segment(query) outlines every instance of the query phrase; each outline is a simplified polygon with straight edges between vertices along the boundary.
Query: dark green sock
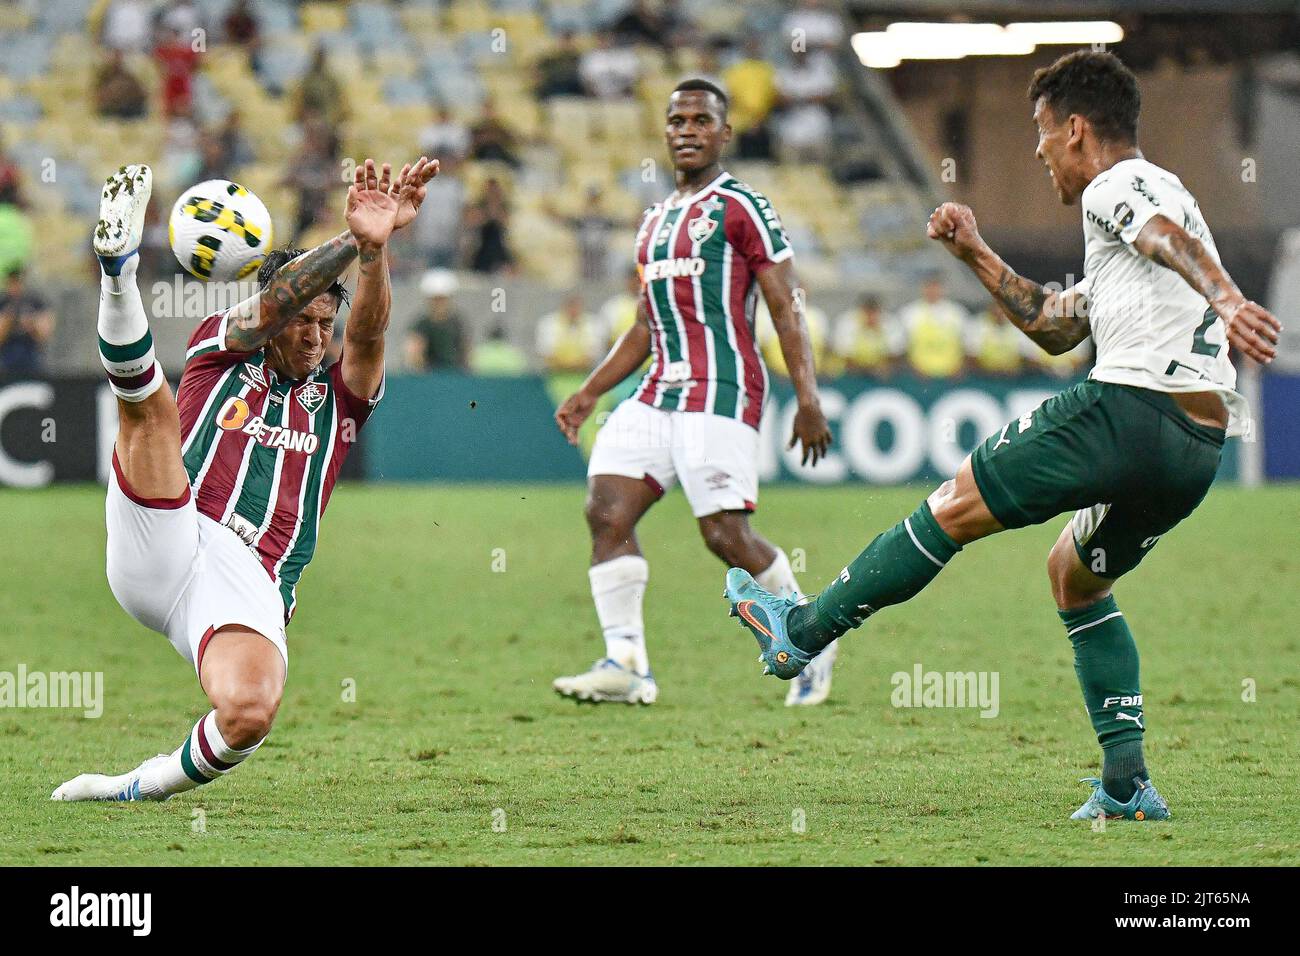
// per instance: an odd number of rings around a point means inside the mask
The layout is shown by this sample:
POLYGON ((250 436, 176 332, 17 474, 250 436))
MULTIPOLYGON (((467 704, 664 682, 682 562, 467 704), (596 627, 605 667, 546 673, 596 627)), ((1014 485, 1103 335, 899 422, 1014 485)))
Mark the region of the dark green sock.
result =
POLYGON ((1109 597, 1085 608, 1058 612, 1073 646, 1076 672, 1093 726, 1103 750, 1102 784, 1106 794, 1125 803, 1135 792, 1134 777, 1147 778, 1142 746, 1144 727, 1138 651, 1128 626, 1113 597, 1109 597))
POLYGON ((926 501, 911 516, 881 534, 811 602, 793 611, 788 622, 791 641, 803 651, 815 653, 883 607, 904 602, 920 592, 961 548, 940 528, 926 501))

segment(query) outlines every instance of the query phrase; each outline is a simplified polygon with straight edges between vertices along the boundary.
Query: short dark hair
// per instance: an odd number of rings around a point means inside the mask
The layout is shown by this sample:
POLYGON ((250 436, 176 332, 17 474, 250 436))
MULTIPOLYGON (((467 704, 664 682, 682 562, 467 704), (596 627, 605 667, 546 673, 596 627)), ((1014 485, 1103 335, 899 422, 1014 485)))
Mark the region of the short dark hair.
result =
POLYGON ((1108 52, 1081 50, 1060 57, 1052 65, 1035 71, 1028 90, 1029 99, 1035 102, 1041 97, 1057 119, 1073 114, 1084 116, 1092 125, 1098 136, 1107 141, 1136 144, 1140 108, 1140 94, 1135 76, 1116 55, 1108 52))
POLYGON ((729 99, 725 91, 715 83, 703 78, 697 77, 684 80, 675 86, 672 93, 685 92, 703 92, 713 94, 721 104, 724 118, 727 114, 729 106, 729 99))
MULTIPOLYGON (((259 287, 265 289, 270 283, 276 272, 284 265, 309 251, 305 249, 287 246, 267 254, 257 274, 259 287)), ((349 302, 350 298, 348 291, 340 279, 336 279, 324 292, 335 297, 340 306, 349 302)))

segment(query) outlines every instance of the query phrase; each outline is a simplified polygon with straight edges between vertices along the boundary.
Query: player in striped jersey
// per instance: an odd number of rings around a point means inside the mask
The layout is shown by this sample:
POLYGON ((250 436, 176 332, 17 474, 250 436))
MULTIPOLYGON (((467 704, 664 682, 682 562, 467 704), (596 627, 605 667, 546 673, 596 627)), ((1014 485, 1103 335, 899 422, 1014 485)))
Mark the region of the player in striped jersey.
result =
MULTIPOLYGON (((753 530, 747 517, 756 507, 759 428, 769 381, 755 340, 754 311, 760 290, 773 319, 799 402, 790 443, 801 442, 804 461, 816 464, 832 439, 817 396, 813 362, 787 236, 770 202, 721 168, 719 157, 731 137, 725 92, 706 80, 689 80, 677 86, 668 103, 665 136, 677 184, 673 194, 644 213, 634 246, 642 286, 637 320, 575 394, 557 409, 556 422, 572 443, 600 397, 653 357, 638 391, 618 406, 599 432, 590 460, 586 515, 593 539, 590 583, 607 655, 585 673, 556 679, 555 691, 580 700, 652 703, 658 696, 645 645, 641 606, 649 571, 634 534, 638 521, 675 481, 681 481, 707 547, 726 563, 747 568, 773 591, 793 596, 799 593, 787 556, 753 530)), ((827 695, 834 650, 830 647, 786 699, 789 704, 818 703, 827 695)))
POLYGON ((54 800, 163 800, 222 776, 253 753, 266 738, 279 705, 289 660, 283 630, 294 612, 296 584, 315 550, 321 518, 347 452, 383 392, 384 340, 391 299, 386 248, 390 234, 413 220, 438 165, 423 158, 393 179, 387 163, 379 171, 371 159, 358 167, 346 203, 347 231, 310 251, 284 250, 269 255, 259 274, 261 294, 202 321, 192 336, 175 401, 157 360, 134 273, 152 177, 148 166, 125 166, 106 183, 94 243, 103 274, 98 324, 101 358, 118 401, 119 421, 107 499, 107 571, 111 589, 124 609, 142 624, 165 635, 194 668, 212 706, 177 750, 148 760, 122 775, 81 774, 53 791, 54 800), (360 264, 341 359, 327 369, 322 366, 338 309, 348 298, 339 277, 356 260, 360 264))

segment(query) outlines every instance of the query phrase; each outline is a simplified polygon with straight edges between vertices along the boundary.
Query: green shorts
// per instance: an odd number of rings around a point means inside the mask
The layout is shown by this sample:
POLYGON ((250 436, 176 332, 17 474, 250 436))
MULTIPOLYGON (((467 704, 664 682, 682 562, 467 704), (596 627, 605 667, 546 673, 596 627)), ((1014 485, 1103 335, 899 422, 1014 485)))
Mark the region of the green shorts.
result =
POLYGON ((1076 510, 1072 525, 1076 550, 1084 565, 1101 577, 1116 578, 1135 568, 1160 537, 1193 511, 1209 490, 1219 465, 1226 432, 1191 421, 1169 394, 1135 387, 1089 380, 1065 390, 988 438, 971 454, 974 478, 991 513, 1008 529, 1042 523, 1063 512, 1076 510))

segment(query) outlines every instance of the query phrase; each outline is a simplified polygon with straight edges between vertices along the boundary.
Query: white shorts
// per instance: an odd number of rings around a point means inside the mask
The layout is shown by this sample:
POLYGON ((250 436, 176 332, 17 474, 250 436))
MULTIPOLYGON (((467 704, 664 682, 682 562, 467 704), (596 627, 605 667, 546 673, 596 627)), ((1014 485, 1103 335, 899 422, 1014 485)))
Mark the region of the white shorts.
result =
POLYGON ((755 511, 758 495, 759 432, 737 420, 703 412, 663 411, 631 397, 618 405, 597 433, 588 468, 588 475, 618 475, 647 481, 661 496, 679 480, 696 518, 724 511, 755 511))
POLYGON ((205 646, 213 633, 225 625, 241 625, 263 635, 274 644, 288 666, 284 627, 284 606, 278 589, 256 556, 235 533, 198 512, 189 489, 177 500, 142 499, 127 488, 114 453, 106 504, 107 542, 107 574, 110 587, 122 608, 145 627, 166 635, 179 654, 192 664, 198 674, 205 646))

